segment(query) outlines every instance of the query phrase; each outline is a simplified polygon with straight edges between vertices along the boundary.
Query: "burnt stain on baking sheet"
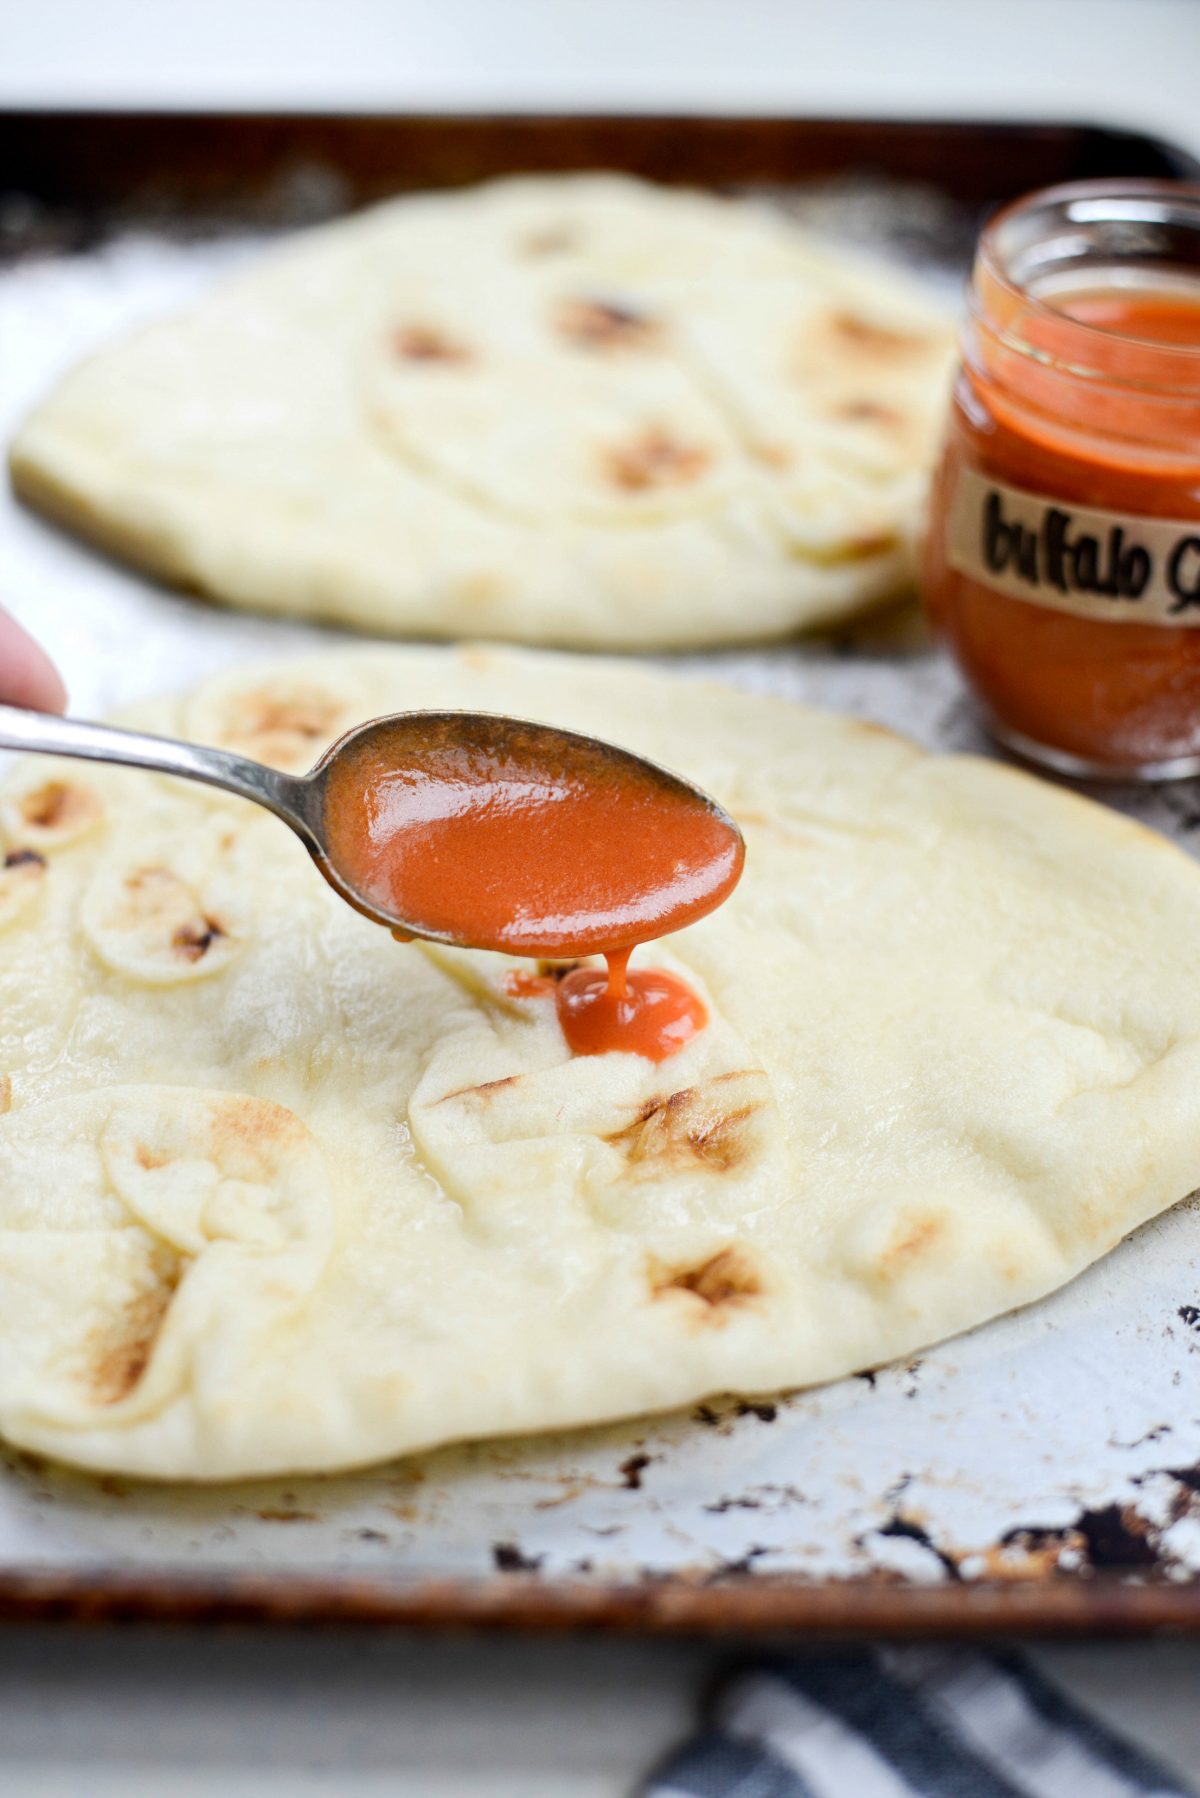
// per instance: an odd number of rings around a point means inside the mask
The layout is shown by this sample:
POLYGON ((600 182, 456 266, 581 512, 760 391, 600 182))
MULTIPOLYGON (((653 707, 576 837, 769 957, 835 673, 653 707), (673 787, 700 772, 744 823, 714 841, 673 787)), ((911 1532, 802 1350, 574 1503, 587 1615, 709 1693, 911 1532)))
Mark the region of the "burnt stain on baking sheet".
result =
POLYGON ((1161 1532, 1132 1505, 1113 1502, 1102 1506, 1082 1508, 1069 1524, 1053 1527, 1026 1526, 1010 1529, 1000 1538, 999 1548, 1018 1560, 1023 1556, 1028 1562, 1030 1576, 1081 1573, 1086 1577, 1100 1570, 1119 1572, 1166 1572, 1172 1559, 1161 1552, 1161 1532))
POLYGON ((964 1579, 969 1583, 985 1580, 1015 1583, 1038 1583, 1060 1575, 1077 1574, 1085 1567, 1087 1551, 1083 1536, 1073 1528, 1051 1529, 1019 1527, 1004 1532, 996 1545, 977 1555, 962 1556, 959 1563, 964 1579))
POLYGON ((53 1509, 73 1485, 82 1481, 95 1490, 100 1484, 95 1475, 73 1474, 35 1450, 18 1448, 4 1443, 0 1463, 3 1474, 19 1482, 28 1498, 38 1508, 53 1509))
POLYGON ((957 1559, 945 1550, 934 1540, 925 1527, 910 1515, 897 1511, 875 1534, 884 1538, 910 1540, 930 1553, 941 1566, 949 1579, 957 1581, 962 1578, 957 1559))
MULTIPOLYGON (((1163 1469, 1164 1473, 1184 1489, 1184 1493, 1200 1498, 1200 1465, 1195 1466, 1163 1469)), ((1189 1502, 1185 1500, 1185 1509, 1192 1508, 1189 1502)))
POLYGON ((966 1583, 1059 1581, 1123 1576, 1137 1582, 1175 1581, 1188 1578, 1191 1570, 1175 1555, 1166 1534, 1182 1519, 1200 1517, 1200 1465, 1153 1468, 1133 1479, 1134 1488, 1149 1488, 1166 1479, 1176 1490, 1164 1500, 1157 1496, 1152 1518, 1134 1501, 1084 1505, 1066 1523, 1047 1525, 1034 1520, 1008 1528, 994 1543, 967 1547, 936 1538, 913 1513, 896 1502, 912 1482, 907 1476, 891 1494, 896 1507, 884 1525, 855 1541, 869 1556, 871 1537, 908 1539, 933 1556, 949 1579, 966 1583))
POLYGON ((1133 1440, 1127 1441, 1115 1437, 1109 1438, 1109 1446, 1121 1450, 1132 1451, 1159 1440, 1172 1433, 1171 1426, 1164 1423, 1151 1428, 1133 1440))
POLYGON ((1094 1568, 1158 1567, 1161 1563, 1156 1539, 1158 1534, 1134 1507, 1111 1504, 1081 1511, 1074 1525, 1084 1541, 1089 1564, 1094 1568))
POLYGON ((919 1382, 923 1364, 922 1359, 918 1358, 907 1363, 899 1370, 905 1383, 903 1389, 905 1398, 912 1399, 918 1396, 919 1382))
POLYGON ((690 1414, 692 1421, 707 1428, 716 1430, 724 1437, 732 1437, 744 1419, 753 1419, 755 1423, 768 1425, 776 1422, 792 1402, 805 1396, 804 1392, 785 1391, 775 1395, 770 1400, 753 1397, 726 1398, 709 1400, 692 1407, 690 1414))
POLYGON ((642 1489, 642 1475, 645 1469, 651 1465, 655 1457, 643 1452, 637 1452, 621 1463, 618 1469, 623 1489, 636 1491, 642 1489))
POLYGON ((725 1497, 701 1506, 704 1512, 711 1515, 722 1515, 735 1510, 760 1510, 776 1512, 794 1505, 803 1506, 811 1502, 807 1495, 794 1486, 767 1483, 735 1496, 725 1497))
POLYGON ((540 1569, 545 1556, 526 1554, 519 1545, 511 1542, 497 1542, 492 1545, 492 1555, 496 1569, 502 1573, 537 1573, 540 1569))
POLYGON ((768 1548, 758 1544, 750 1545, 741 1556, 723 1562, 706 1574, 704 1583, 711 1585, 727 1581, 732 1581, 754 1576, 754 1563, 771 1552, 768 1548))
POLYGON ((905 1363, 894 1363, 882 1366, 858 1370, 850 1377, 862 1383, 870 1390, 875 1390, 882 1382, 886 1385, 892 1380, 904 1382, 902 1389, 905 1398, 913 1398, 918 1395, 920 1374, 923 1366, 922 1358, 918 1356, 905 1363))

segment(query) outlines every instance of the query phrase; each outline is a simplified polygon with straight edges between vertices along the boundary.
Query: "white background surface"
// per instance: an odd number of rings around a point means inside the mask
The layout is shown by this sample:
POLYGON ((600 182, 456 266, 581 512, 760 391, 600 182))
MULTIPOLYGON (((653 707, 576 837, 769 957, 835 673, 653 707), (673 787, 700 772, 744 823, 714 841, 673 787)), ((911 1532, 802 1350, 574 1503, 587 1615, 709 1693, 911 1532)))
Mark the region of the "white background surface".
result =
POLYGON ((348 105, 376 109, 447 106, 648 107, 875 113, 1086 117, 1195 137, 1200 16, 1194 0, 205 0, 201 5, 151 0, 6 0, 0 95, 4 101, 327 106, 348 105))
MULTIPOLYGON (((0 0, 0 103, 412 107, 585 107, 1060 117, 1133 126, 1173 138, 1200 153, 1200 0, 632 0, 211 0, 196 6, 156 0, 0 0)), ((382 1636, 0 1630, 0 1791, 22 1798, 163 1794, 433 1798, 617 1798, 692 1722, 699 1692, 717 1657, 700 1646, 599 1642, 429 1642, 382 1636)), ((1192 1777, 1200 1779, 1200 1645, 1081 1646, 1045 1652, 1047 1669, 1192 1777)))

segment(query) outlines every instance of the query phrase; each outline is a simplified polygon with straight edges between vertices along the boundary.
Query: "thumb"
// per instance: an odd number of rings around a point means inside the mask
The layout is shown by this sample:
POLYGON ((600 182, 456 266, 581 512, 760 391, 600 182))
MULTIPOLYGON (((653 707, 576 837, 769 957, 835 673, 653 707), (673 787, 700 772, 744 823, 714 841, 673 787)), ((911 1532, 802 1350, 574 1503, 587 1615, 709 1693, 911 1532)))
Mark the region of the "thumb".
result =
POLYGON ((4 611, 0 609, 0 702, 51 712, 62 712, 66 707, 67 693, 61 678, 50 659, 31 637, 4 611))

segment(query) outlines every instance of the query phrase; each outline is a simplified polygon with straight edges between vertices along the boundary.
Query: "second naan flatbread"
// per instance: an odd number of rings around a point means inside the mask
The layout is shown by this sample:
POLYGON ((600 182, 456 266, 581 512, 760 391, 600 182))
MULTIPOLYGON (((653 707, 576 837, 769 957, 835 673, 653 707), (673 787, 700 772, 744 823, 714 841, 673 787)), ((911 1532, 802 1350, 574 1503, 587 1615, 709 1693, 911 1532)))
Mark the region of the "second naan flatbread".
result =
POLYGON ((102 351, 70 375, 19 430, 10 457, 18 492, 72 527, 161 575, 232 604, 338 619, 386 632, 504 638, 595 647, 697 645, 774 636, 848 615, 907 586, 945 402, 953 338, 946 320, 904 276, 821 246, 769 209, 607 176, 508 181, 458 195, 403 199, 303 235, 183 314, 102 351))

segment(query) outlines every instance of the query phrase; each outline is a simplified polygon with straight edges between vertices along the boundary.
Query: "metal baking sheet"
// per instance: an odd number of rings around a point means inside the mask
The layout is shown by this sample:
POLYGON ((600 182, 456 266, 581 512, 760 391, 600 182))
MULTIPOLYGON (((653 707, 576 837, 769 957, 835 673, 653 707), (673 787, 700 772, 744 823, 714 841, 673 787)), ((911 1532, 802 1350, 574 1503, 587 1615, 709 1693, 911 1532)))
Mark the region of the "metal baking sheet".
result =
MULTIPOLYGON (((182 1490, 71 1473, 17 1452, 0 1453, 0 1615, 255 1617, 728 1631, 884 1632, 1200 1628, 1200 1204, 1193 1198, 1148 1226, 1060 1294, 911 1360, 801 1394, 714 1401, 668 1417, 558 1436, 457 1448, 352 1476, 182 1490)), ((0 435, 79 354, 187 298, 258 249, 281 218, 325 212, 348 191, 309 163, 283 191, 288 207, 198 224, 185 208, 112 222, 21 191, 0 198, 0 435)), ((162 590, 64 537, 5 499, 0 517, 0 594, 61 656, 78 713, 91 716, 230 664, 309 650, 339 633, 225 612, 162 590)), ((761 651, 672 658, 669 665, 873 718, 936 748, 993 751, 980 738, 956 677, 908 610, 832 638, 761 651)), ((950 293, 959 285, 979 201, 922 180, 885 181, 847 159, 815 184, 768 182, 778 198, 802 216, 923 267, 950 293)), ((1183 784, 1149 793, 1109 788, 1103 798, 1195 849, 1200 843, 1200 800, 1183 784)))

